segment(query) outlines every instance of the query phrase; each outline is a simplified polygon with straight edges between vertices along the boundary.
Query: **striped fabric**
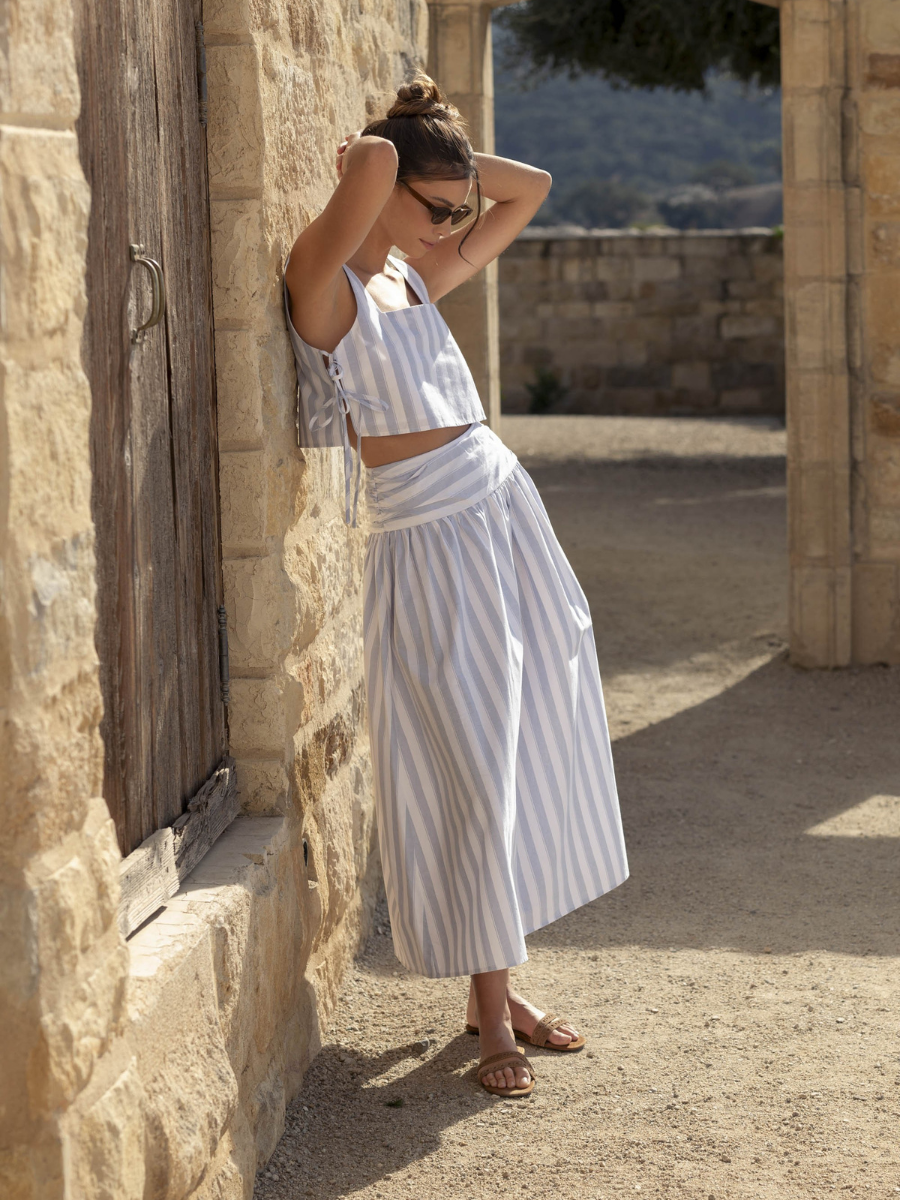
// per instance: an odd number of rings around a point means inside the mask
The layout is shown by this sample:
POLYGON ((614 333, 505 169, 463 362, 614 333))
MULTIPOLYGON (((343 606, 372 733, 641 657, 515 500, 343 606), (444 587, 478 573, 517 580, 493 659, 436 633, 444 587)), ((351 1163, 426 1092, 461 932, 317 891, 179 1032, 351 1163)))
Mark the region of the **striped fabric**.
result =
POLYGON ((345 416, 348 412, 356 432, 362 436, 390 435, 458 425, 484 420, 486 416, 470 369, 444 319, 428 297, 426 284, 407 261, 389 255, 421 302, 406 308, 382 312, 353 271, 343 264, 358 306, 354 325, 331 353, 312 347, 302 339, 292 323, 287 283, 283 282, 286 322, 294 353, 298 380, 297 409, 298 444, 302 447, 343 446, 344 455, 345 493, 345 522, 356 527, 361 464, 358 454, 352 514, 350 501, 353 460, 345 416))
POLYGON ((364 662, 380 846, 396 955, 408 969, 430 977, 463 975, 508 967, 527 961, 524 936, 614 888, 629 876, 589 603, 553 531, 537 489, 517 458, 488 427, 474 422, 462 435, 433 451, 367 470, 366 497, 374 528, 367 538, 364 565, 364 662))

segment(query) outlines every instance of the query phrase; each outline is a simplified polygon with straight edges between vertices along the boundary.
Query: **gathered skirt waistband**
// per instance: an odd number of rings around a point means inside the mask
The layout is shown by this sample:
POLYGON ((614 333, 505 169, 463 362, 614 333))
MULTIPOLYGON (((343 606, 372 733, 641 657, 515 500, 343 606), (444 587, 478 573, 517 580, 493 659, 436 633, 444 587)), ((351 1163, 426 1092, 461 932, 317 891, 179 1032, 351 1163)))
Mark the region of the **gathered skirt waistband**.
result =
POLYGON ((489 427, 479 422, 472 422, 466 431, 451 441, 430 451, 394 462, 366 469, 365 491, 371 531, 378 532, 415 526, 462 510, 487 496, 504 482, 518 463, 518 458, 489 427))

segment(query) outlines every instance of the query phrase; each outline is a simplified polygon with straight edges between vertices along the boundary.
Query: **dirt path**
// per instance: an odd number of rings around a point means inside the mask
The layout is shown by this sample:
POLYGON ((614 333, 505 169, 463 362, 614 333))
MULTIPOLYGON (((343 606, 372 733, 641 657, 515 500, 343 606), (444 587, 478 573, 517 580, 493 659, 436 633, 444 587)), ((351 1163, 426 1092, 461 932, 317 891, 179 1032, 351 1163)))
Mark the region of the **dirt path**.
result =
POLYGON ((900 844, 900 668, 809 672, 790 667, 785 656, 786 561, 783 429, 753 422, 571 417, 505 417, 502 434, 532 475, 591 602, 632 874, 619 889, 528 938, 530 960, 514 972, 517 987, 541 1006, 570 1015, 590 1041, 579 1055, 532 1052, 539 1078, 533 1096, 517 1102, 490 1097, 474 1082, 477 1042, 462 1031, 467 980, 426 980, 409 974, 393 958, 385 910, 287 1120, 286 1134, 256 1186, 256 1198, 480 1199, 500 1194, 596 1200, 639 1194, 707 1200, 813 1200, 836 1193, 876 1198, 900 1195, 900 1077, 898 848, 900 844))

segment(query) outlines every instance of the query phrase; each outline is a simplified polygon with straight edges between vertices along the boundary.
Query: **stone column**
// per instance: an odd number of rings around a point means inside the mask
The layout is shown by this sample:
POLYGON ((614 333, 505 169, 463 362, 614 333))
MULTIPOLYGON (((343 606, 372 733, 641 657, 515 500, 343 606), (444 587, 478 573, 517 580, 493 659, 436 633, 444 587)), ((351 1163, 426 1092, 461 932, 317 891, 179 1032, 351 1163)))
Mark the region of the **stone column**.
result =
POLYGON ((844 86, 844 5, 842 0, 787 0, 781 5, 784 185, 787 427, 788 431, 788 508, 790 568, 790 649, 793 662, 807 666, 838 666, 851 662, 851 540, 849 389, 847 350, 847 221, 841 121, 844 86))
MULTIPOLYGON (((469 124, 472 143, 476 151, 494 154, 494 134, 491 11, 514 0, 429 0, 430 13, 428 71, 469 124)), ((438 302, 438 307, 450 327, 470 366, 486 412, 488 425, 499 434, 500 420, 499 332, 497 260, 438 302)))
POLYGON ((786 0, 782 4, 782 58, 785 200, 785 286, 787 337, 788 493, 791 582, 791 660, 805 667, 900 662, 900 352, 900 89, 900 14, 891 0, 786 0))
POLYGON ((900 663, 900 12, 894 0, 846 0, 847 81, 843 112, 848 288, 848 353, 850 412, 852 571, 851 660, 856 663, 900 663))

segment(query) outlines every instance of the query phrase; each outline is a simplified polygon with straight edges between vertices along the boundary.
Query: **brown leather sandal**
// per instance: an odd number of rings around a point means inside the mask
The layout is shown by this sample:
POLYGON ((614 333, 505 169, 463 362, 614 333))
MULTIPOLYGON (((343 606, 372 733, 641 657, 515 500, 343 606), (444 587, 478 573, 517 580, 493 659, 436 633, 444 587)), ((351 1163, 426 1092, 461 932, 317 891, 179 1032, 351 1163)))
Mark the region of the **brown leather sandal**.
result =
POLYGON ((523 1054, 516 1052, 501 1052, 487 1057, 480 1062, 477 1071, 477 1077, 480 1084, 487 1092, 505 1097, 518 1097, 528 1095, 533 1091, 535 1082, 535 1073, 531 1064, 523 1054), (483 1082, 483 1077, 488 1074, 495 1073, 502 1067, 510 1066, 514 1067, 521 1064, 529 1071, 531 1078, 527 1086, 523 1088, 503 1088, 491 1087, 483 1082))
MULTIPOLYGON (((514 1036, 519 1040, 536 1047, 556 1051, 573 1051, 581 1049, 586 1043, 585 1035, 580 1035, 566 1044, 555 1044, 549 1041, 550 1034, 568 1021, 564 1018, 552 1013, 546 1013, 537 1023, 531 1037, 518 1029, 513 1030, 514 1036)), ((466 1024, 466 1031, 471 1034, 477 1035, 479 1031, 477 1026, 466 1024)))

